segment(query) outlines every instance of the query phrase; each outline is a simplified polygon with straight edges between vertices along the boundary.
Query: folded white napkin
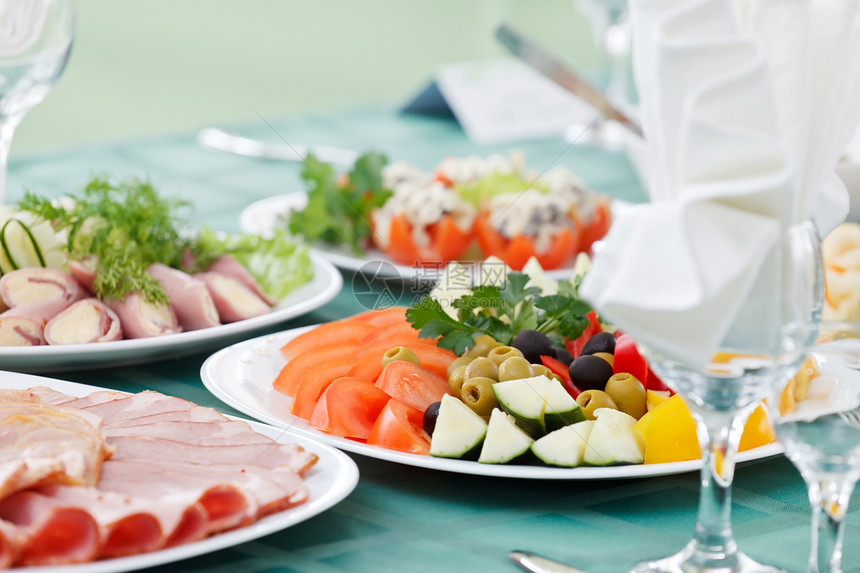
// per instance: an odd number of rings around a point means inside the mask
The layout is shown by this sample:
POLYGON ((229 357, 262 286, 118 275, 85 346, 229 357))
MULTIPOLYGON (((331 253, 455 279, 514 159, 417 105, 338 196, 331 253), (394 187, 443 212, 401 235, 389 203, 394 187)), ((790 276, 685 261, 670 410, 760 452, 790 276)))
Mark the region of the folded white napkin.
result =
POLYGON ((694 366, 709 362, 757 279, 760 265, 786 226, 809 218, 818 205, 823 224, 833 226, 844 218, 848 206, 833 170, 860 117, 860 19, 857 0, 631 0, 634 70, 640 101, 640 113, 647 149, 650 202, 618 217, 579 292, 611 322, 647 345, 694 366))

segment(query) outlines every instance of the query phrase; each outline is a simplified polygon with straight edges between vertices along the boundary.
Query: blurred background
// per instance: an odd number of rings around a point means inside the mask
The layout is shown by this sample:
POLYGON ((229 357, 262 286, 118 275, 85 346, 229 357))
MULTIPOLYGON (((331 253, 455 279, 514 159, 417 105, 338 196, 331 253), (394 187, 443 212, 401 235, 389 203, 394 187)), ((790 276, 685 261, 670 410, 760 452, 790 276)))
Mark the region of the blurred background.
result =
POLYGON ((68 67, 49 97, 29 112, 17 130, 10 156, 11 161, 34 153, 95 142, 193 131, 203 126, 261 122, 258 113, 266 118, 283 118, 314 111, 372 106, 398 108, 426 86, 439 64, 489 58, 507 53, 493 37, 497 24, 507 21, 600 84, 601 58, 587 21, 571 0, 471 0, 436 0, 429 2, 386 0, 315 0, 238 0, 117 2, 109 0, 77 0, 77 35, 68 67))

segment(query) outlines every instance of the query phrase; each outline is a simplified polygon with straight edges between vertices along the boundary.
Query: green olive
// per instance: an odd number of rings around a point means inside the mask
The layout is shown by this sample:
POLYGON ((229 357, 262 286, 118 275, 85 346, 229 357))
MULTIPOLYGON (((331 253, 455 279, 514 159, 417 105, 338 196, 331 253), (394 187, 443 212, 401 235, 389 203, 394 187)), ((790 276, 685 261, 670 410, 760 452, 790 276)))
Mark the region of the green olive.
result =
POLYGON ((454 359, 447 367, 447 376, 450 377, 452 373, 457 367, 462 366, 468 365, 472 361, 471 357, 462 356, 454 359))
POLYGON ((608 362, 610 366, 614 366, 614 355, 610 353, 606 352, 597 352, 591 355, 604 359, 607 363, 608 362))
POLYGON ((454 369, 449 377, 448 377, 449 393, 454 396, 459 396, 462 387, 465 381, 465 372, 467 367, 465 364, 454 369))
POLYGON ((470 364, 466 366, 465 377, 466 380, 476 377, 485 377, 497 381, 498 377, 498 366, 490 358, 484 357, 477 357, 470 364))
POLYGON ((490 378, 478 376, 467 380, 463 385, 460 394, 461 400, 477 414, 483 416, 489 416, 494 408, 500 406, 491 386, 496 382, 490 378))
POLYGON ((646 390, 641 382, 634 376, 628 373, 616 373, 606 383, 605 391, 617 405, 618 409, 637 419, 641 418, 645 414, 647 410, 646 390))
POLYGON ((506 359, 513 357, 523 357, 523 353, 518 349, 514 347, 503 345, 491 349, 486 356, 500 366, 506 359))
POLYGON ((543 364, 530 364, 534 372, 534 375, 543 375, 548 378, 556 380, 561 382, 562 380, 558 375, 553 372, 543 364))
POLYGON ((498 370, 498 381, 503 381, 523 379, 535 376, 535 371, 530 363, 523 356, 511 356, 499 365, 498 370))
POLYGON ((413 351, 408 348, 401 346, 397 346, 391 348, 384 353, 381 362, 383 370, 390 362, 397 361, 407 361, 415 364, 419 364, 419 360, 413 351))
POLYGON ((491 349, 502 345, 500 343, 486 333, 475 338, 475 343, 473 347, 465 352, 462 356, 475 357, 486 357, 487 354, 491 349))
POLYGON ((576 399, 587 419, 592 420, 596 419, 594 411, 600 408, 609 408, 618 410, 617 405, 609 395, 602 391, 598 390, 588 390, 581 393, 576 399))

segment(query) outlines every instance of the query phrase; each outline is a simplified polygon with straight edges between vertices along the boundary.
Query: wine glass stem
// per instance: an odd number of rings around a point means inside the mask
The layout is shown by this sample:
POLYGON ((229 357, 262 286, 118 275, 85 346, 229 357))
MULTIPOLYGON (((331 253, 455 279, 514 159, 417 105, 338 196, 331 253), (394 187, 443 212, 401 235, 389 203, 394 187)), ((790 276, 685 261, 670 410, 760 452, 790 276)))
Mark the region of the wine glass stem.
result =
POLYGON ((8 158, 14 132, 23 117, 23 114, 12 114, 14 115, 0 116, 0 205, 4 204, 6 200, 8 158))
POLYGON ((622 19, 616 18, 610 23, 604 34, 604 48, 609 60, 609 79, 605 92, 610 101, 616 104, 621 104, 626 102, 628 98, 627 89, 627 58, 629 51, 629 34, 626 24, 622 19))
POLYGON ((809 568, 810 573, 841 573, 842 542, 844 526, 844 518, 854 486, 854 480, 848 479, 823 479, 809 482, 809 497, 812 507, 812 525, 811 550, 809 568))
POLYGON ((730 561, 734 560, 737 548, 731 531, 731 488, 734 471, 734 460, 743 426, 744 417, 741 413, 708 411, 692 407, 697 424, 697 429, 702 450, 703 460, 698 516, 695 535, 696 552, 693 556, 699 566, 706 567, 725 566, 730 561))

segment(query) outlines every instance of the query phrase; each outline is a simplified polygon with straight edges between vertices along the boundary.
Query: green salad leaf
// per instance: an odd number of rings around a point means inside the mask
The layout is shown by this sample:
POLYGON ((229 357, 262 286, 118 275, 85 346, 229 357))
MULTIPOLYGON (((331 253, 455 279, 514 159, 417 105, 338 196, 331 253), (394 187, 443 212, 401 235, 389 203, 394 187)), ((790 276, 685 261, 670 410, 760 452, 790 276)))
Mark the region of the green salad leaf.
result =
POLYGON ((307 186, 308 203, 304 209, 291 212, 288 223, 289 231, 295 235, 302 235, 308 242, 321 241, 337 245, 346 244, 357 255, 361 254, 371 234, 370 213, 372 209, 382 206, 392 194, 390 190, 383 189, 382 170, 387 163, 387 157, 376 152, 368 152, 359 157, 346 177, 339 176, 332 165, 321 161, 312 154, 308 154, 301 175, 307 186))
POLYGON ((549 192, 545 185, 533 180, 528 180, 518 173, 504 173, 494 172, 471 181, 456 183, 453 188, 463 199, 469 202, 475 207, 479 207, 484 200, 495 195, 505 193, 519 193, 530 188, 537 189, 543 192, 549 192))

